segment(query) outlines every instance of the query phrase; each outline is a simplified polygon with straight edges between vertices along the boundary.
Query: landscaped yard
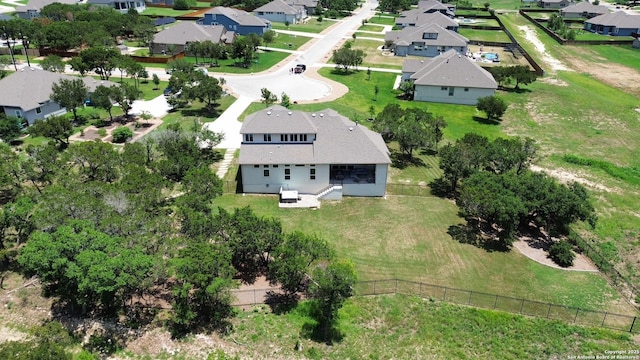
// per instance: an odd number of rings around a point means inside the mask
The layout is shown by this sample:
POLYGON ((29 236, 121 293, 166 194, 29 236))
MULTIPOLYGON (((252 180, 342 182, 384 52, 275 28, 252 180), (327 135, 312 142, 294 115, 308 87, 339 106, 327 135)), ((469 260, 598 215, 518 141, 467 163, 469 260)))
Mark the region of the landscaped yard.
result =
POLYGON ((333 20, 325 19, 319 23, 316 18, 310 18, 307 23, 291 24, 287 27, 284 23, 274 22, 272 24, 272 29, 277 30, 285 30, 307 32, 316 33, 320 33, 327 28, 337 23, 333 20))
POLYGON ((231 96, 223 96, 219 101, 213 112, 206 111, 204 104, 198 101, 192 102, 192 105, 186 108, 182 108, 171 112, 163 118, 163 123, 159 128, 160 130, 165 129, 170 125, 178 122, 183 130, 192 130, 195 122, 204 123, 216 121, 215 120, 237 99, 231 96))

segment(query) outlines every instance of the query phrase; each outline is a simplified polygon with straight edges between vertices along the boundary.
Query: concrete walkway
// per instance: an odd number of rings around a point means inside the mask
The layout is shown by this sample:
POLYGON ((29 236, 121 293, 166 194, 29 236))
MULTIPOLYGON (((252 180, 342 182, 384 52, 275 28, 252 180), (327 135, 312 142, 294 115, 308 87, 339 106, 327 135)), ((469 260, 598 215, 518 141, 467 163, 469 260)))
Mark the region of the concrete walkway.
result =
POLYGON ((231 164, 233 160, 235 152, 238 149, 232 148, 227 148, 222 161, 221 162, 217 171, 217 176, 221 179, 223 179, 231 164))

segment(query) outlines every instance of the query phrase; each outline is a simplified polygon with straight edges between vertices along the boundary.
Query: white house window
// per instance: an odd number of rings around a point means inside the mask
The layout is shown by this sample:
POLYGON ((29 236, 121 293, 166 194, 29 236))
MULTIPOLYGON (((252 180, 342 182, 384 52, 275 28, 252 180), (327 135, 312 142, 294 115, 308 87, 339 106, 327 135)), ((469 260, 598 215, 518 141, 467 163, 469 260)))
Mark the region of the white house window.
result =
POLYGON ((453 96, 454 94, 454 89, 455 89, 454 87, 450 87, 449 90, 449 96, 453 96))
POLYGON ((263 137, 264 141, 267 142, 271 142, 271 134, 264 134, 263 137))
POLYGON ((267 177, 269 176, 269 171, 270 170, 266 169, 264 171, 264 176, 267 177))
POLYGON ((259 168, 259 165, 255 164, 257 165, 253 165, 254 168, 259 168))
POLYGON ((245 141, 249 142, 253 142, 253 134, 245 134, 245 141))
POLYGON ((306 142, 307 140, 307 134, 301 134, 301 141, 302 141, 306 142))

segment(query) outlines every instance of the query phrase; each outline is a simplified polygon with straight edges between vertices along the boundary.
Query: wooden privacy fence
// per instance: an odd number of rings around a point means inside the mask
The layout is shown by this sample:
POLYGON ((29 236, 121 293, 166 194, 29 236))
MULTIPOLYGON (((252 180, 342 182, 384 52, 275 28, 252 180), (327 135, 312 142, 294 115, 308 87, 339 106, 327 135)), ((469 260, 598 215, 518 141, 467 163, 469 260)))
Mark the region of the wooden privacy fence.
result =
POLYGON ((357 282, 354 288, 357 296, 391 294, 400 294, 416 296, 457 304, 542 318, 580 325, 606 328, 635 333, 639 332, 639 326, 635 326, 637 318, 636 316, 625 315, 579 308, 513 297, 423 283, 396 279, 357 282))

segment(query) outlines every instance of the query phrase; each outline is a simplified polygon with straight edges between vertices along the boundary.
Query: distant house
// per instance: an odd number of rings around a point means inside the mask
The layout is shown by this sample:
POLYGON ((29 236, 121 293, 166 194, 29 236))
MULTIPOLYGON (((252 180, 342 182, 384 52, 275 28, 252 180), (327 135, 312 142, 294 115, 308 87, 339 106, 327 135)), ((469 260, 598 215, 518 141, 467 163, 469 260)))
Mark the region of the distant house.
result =
POLYGON ((229 31, 233 31, 240 35, 247 35, 253 33, 260 35, 271 29, 271 22, 257 17, 242 10, 225 7, 215 7, 205 13, 203 19, 199 21, 200 24, 205 25, 222 25, 229 31))
POLYGON ((401 29, 407 27, 417 27, 434 24, 442 27, 448 30, 458 31, 459 25, 456 21, 445 15, 440 12, 431 13, 415 12, 407 17, 399 17, 395 19, 395 25, 401 29))
POLYGON ((413 82, 415 86, 414 93, 414 100, 444 103, 475 105, 478 98, 494 95, 497 85, 492 75, 467 57, 453 50, 450 50, 432 59, 418 60, 406 60, 403 65, 403 78, 413 82))
POLYGON ((40 17, 40 13, 41 9, 48 5, 55 3, 68 4, 75 4, 79 3, 75 0, 30 0, 27 4, 23 6, 17 6, 15 9, 15 16, 25 19, 29 19, 36 18, 40 17))
POLYGON ((303 20, 307 15, 306 10, 304 6, 292 5, 287 4, 284 0, 274 0, 254 10, 253 13, 256 17, 273 22, 277 22, 295 24, 303 20))
POLYGON ((385 45, 393 50, 396 56, 404 56, 411 55, 429 57, 434 57, 453 48, 461 54, 466 54, 467 50, 468 39, 454 31, 449 30, 437 25, 433 24, 419 27, 407 27, 400 30, 387 32, 385 36, 385 45))
POLYGON ((422 11, 420 12, 427 13, 440 12, 450 17, 455 17, 455 12, 456 6, 453 4, 448 4, 450 3, 445 4, 437 0, 420 0, 417 6, 417 10, 422 11))
POLYGON ((302 6, 305 8, 306 14, 310 16, 314 14, 317 6, 318 6, 318 0, 286 0, 286 4, 293 6, 302 6))
POLYGON ((142 13, 146 8, 145 2, 142 0, 133 0, 129 1, 125 0, 87 0, 88 4, 110 7, 122 13, 127 13, 131 9, 135 9, 138 13, 142 13))
POLYGON ((600 5, 595 5, 586 1, 582 1, 565 7, 560 10, 560 15, 564 18, 591 18, 599 15, 606 14, 610 11, 604 6, 600 5))
POLYGON ((573 3, 573 1, 569 0, 539 0, 538 2, 538 6, 542 8, 546 8, 559 9, 566 7, 573 3))
POLYGON ((388 150, 380 134, 376 133, 330 109, 314 113, 289 110, 281 106, 275 106, 246 116, 240 131, 243 137, 239 158, 243 191, 249 193, 278 193, 283 190, 316 195, 327 198, 339 198, 343 195, 350 196, 384 196, 390 159, 388 150))
POLYGON ((640 15, 634 15, 628 14, 622 11, 611 13, 609 13, 597 16, 585 21, 584 25, 584 29, 588 31, 595 32, 600 34, 618 36, 630 36, 635 33, 640 33, 640 15))
POLYGON ((0 21, 6 21, 14 19, 14 17, 9 15, 4 14, 0 14, 0 21))
POLYGON ((97 86, 101 85, 110 86, 115 84, 108 81, 102 81, 89 77, 76 77, 64 74, 56 73, 34 68, 23 68, 16 72, 9 75, 0 81, 0 106, 8 116, 16 116, 26 120, 30 126, 37 120, 44 119, 53 115, 58 115, 66 113, 66 109, 49 99, 52 92, 52 87, 54 83, 59 83, 61 79, 74 80, 81 79, 89 89, 89 92, 93 92, 97 86))
POLYGON ((221 25, 215 25, 211 26, 205 25, 200 25, 193 22, 183 21, 156 34, 153 41, 153 54, 166 53, 169 45, 175 46, 175 53, 179 53, 185 51, 189 43, 195 42, 210 41, 214 43, 229 44, 234 42, 236 35, 233 31, 227 31, 225 27, 221 25))

